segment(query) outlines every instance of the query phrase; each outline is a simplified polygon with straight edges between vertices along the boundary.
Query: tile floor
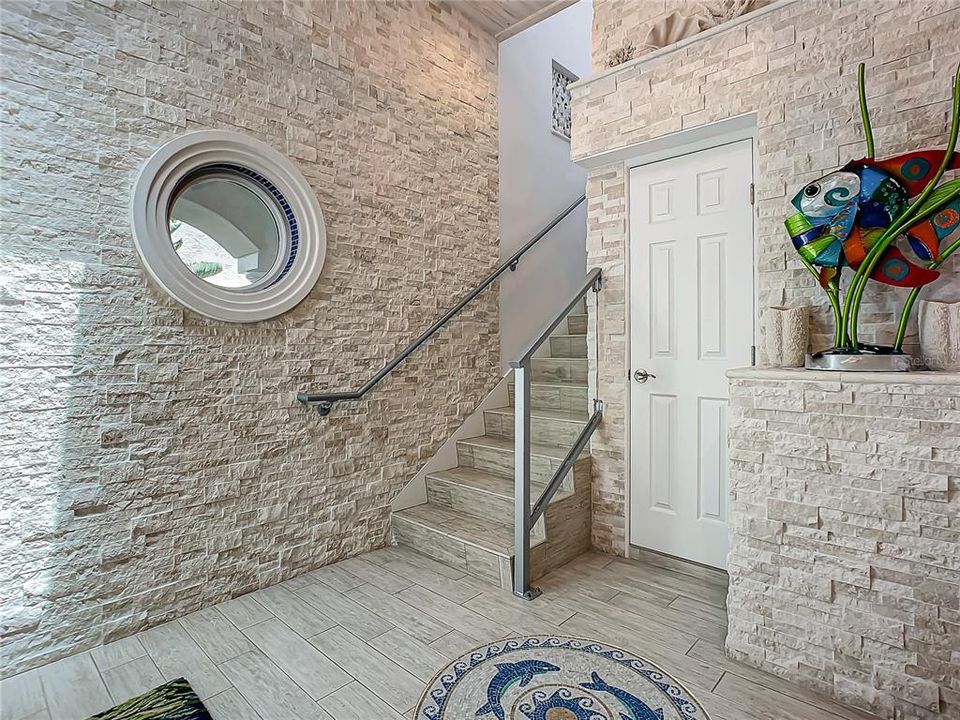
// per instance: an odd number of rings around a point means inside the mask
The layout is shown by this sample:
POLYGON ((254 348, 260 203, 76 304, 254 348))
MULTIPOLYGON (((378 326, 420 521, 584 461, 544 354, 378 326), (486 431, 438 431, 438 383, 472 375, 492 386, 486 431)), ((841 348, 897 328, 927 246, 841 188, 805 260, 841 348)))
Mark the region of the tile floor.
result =
POLYGON ((217 720, 402 720, 412 718, 422 687, 450 660, 480 644, 516 634, 556 633, 610 642, 643 655, 671 673, 697 695, 714 720, 846 720, 870 718, 772 676, 731 661, 723 655, 725 581, 722 574, 656 556, 630 561, 590 553, 541 580, 544 596, 528 603, 410 551, 389 547, 305 574, 293 580, 228 601, 144 632, 0 682, 1 720, 79 720, 170 679, 186 676, 217 720))

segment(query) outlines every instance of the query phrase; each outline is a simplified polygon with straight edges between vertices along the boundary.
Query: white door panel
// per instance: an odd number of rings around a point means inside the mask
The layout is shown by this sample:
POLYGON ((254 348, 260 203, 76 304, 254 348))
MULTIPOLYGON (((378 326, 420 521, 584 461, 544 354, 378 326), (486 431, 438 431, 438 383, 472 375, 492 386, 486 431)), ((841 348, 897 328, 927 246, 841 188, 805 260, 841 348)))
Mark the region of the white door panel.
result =
POLYGON ((728 462, 726 440, 727 412, 726 369, 750 364, 753 335, 753 212, 750 200, 752 177, 752 141, 746 140, 632 169, 630 175, 631 373, 641 369, 655 376, 642 383, 631 380, 631 543, 717 567, 725 567, 727 551, 728 462))

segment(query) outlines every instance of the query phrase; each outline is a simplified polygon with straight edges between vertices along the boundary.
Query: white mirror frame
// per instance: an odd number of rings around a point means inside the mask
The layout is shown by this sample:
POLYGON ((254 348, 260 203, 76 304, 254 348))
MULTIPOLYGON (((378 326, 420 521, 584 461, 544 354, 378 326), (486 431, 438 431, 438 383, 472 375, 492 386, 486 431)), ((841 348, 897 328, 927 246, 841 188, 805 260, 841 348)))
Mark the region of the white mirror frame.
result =
POLYGON ((265 143, 236 132, 217 130, 202 130, 185 134, 161 146, 147 161, 134 181, 131 204, 131 220, 136 248, 146 271, 169 295, 186 307, 208 317, 229 322, 254 322, 274 317, 288 311, 304 299, 317 282, 325 260, 326 248, 325 225, 322 212, 313 190, 293 163, 265 143), (220 288, 195 276, 180 259, 170 238, 169 215, 175 192, 184 178, 198 168, 222 164, 244 169, 272 195, 287 215, 292 237, 291 257, 287 267, 278 278, 265 287, 250 291, 220 288))

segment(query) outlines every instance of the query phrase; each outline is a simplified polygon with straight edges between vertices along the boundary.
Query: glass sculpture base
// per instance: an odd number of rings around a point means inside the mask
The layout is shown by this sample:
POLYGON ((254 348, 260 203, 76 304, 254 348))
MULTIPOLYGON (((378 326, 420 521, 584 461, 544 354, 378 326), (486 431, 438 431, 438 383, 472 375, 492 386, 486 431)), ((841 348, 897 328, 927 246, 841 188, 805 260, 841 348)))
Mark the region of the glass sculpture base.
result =
POLYGON ((810 369, 833 371, 862 372, 905 372, 911 370, 911 356, 889 347, 881 346, 863 346, 860 352, 854 354, 845 348, 837 348, 806 355, 805 368, 810 369))

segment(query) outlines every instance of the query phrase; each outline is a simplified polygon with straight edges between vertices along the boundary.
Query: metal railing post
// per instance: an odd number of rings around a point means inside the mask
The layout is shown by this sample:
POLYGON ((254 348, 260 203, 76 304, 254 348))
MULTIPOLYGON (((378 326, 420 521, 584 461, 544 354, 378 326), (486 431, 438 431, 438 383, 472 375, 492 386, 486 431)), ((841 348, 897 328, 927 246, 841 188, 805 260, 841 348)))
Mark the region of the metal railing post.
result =
POLYGON ((528 357, 519 366, 514 368, 515 394, 515 495, 513 593, 526 599, 533 599, 540 594, 539 589, 530 588, 530 544, 531 522, 530 495, 530 469, 531 463, 530 440, 530 377, 531 363, 528 357))

